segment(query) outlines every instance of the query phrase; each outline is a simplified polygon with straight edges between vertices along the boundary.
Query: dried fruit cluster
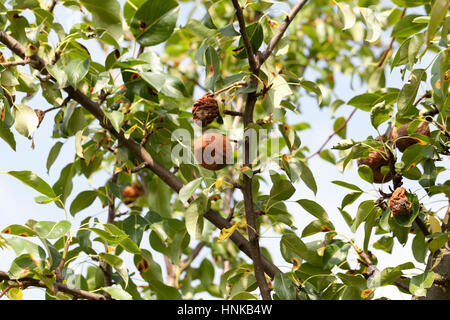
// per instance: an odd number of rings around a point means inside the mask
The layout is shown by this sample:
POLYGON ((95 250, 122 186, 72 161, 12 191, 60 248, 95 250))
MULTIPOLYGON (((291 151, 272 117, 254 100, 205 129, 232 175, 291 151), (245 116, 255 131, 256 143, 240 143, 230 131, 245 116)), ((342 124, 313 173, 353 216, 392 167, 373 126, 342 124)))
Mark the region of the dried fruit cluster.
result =
POLYGON ((409 216, 411 213, 412 208, 412 204, 408 199, 406 195, 406 189, 401 187, 398 187, 393 193, 389 201, 389 207, 391 211, 394 216, 409 216))
POLYGON ((217 101, 213 93, 207 93, 202 97, 195 102, 192 109, 193 119, 195 123, 204 127, 205 127, 214 121, 219 115, 219 110, 217 101))
MULTIPOLYGON (((393 178, 391 171, 389 171, 383 174, 381 170, 382 166, 389 166, 391 160, 383 150, 383 147, 378 150, 370 151, 367 158, 361 158, 357 159, 358 166, 365 165, 369 166, 372 170, 374 183, 383 183, 391 181, 393 178)), ((404 152, 409 147, 419 142, 421 140, 409 136, 408 129, 412 122, 409 122, 398 128, 394 126, 388 136, 389 140, 399 151, 404 152)), ((430 136, 430 129, 427 121, 422 121, 415 130, 414 132, 426 136, 430 136)), ((381 141, 381 136, 376 139, 381 141)))
MULTIPOLYGON (((205 169, 212 170, 219 170, 224 168, 227 164, 227 159, 231 156, 233 149, 229 140, 223 135, 219 133, 206 133, 194 141, 194 155, 196 159, 205 169)), ((212 93, 207 93, 193 104, 192 113, 194 122, 203 128, 207 126, 215 120, 219 115, 219 110, 217 101, 215 95, 212 93)))

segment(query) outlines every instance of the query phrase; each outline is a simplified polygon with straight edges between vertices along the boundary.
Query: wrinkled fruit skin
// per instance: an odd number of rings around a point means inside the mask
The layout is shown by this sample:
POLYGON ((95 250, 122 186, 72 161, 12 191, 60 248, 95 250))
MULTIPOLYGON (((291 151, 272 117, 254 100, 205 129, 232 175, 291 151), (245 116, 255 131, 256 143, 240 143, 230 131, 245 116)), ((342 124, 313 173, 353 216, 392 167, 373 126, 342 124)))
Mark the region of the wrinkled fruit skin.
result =
POLYGON ((215 120, 219 115, 219 110, 217 101, 214 95, 210 93, 208 93, 194 103, 192 109, 193 119, 196 124, 200 126, 205 127, 215 120))
MULTIPOLYGON (((394 127, 392 131, 392 136, 395 142, 395 144, 399 151, 404 152, 408 147, 419 142, 416 139, 408 137, 408 128, 411 123, 410 122, 403 125, 399 128, 394 127)), ((427 121, 422 121, 414 132, 420 134, 427 136, 430 136, 430 129, 427 121)))
POLYGON ((394 216, 409 216, 411 213, 412 205, 411 203, 406 196, 406 189, 401 187, 398 187, 394 192, 391 197, 389 201, 389 207, 391 211, 394 216))
POLYGON ((36 115, 37 115, 39 121, 37 127, 38 129, 45 116, 45 114, 42 110, 36 109, 34 110, 36 115))
POLYGON ((365 165, 369 166, 371 168, 373 175, 373 182, 381 184, 392 180, 392 175, 390 171, 383 175, 381 171, 381 166, 389 166, 389 160, 384 158, 380 152, 374 150, 369 152, 368 158, 359 158, 357 161, 358 166, 365 165))
POLYGON ((206 133, 201 136, 194 141, 194 155, 196 160, 200 163, 203 168, 210 170, 218 170, 222 169, 227 166, 227 157, 229 158, 232 156, 233 150, 232 146, 228 139, 224 135, 217 133, 206 133))
POLYGON ((142 187, 142 185, 137 185, 132 183, 132 184, 126 187, 125 188, 123 191, 123 200, 125 204, 128 204, 133 202, 139 197, 144 195, 144 191, 142 187))

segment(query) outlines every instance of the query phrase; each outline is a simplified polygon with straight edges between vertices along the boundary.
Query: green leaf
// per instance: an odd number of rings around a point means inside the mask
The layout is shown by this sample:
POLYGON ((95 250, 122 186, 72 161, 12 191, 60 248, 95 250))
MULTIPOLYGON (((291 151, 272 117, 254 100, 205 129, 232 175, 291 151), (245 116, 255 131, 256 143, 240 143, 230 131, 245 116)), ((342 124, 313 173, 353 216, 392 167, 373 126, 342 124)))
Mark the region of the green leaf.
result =
POLYGON ((171 204, 170 205, 172 191, 170 187, 158 177, 154 176, 150 183, 154 187, 149 189, 149 205, 152 210, 158 213, 161 217, 166 218, 171 218, 172 213, 171 204))
POLYGON ((289 233, 282 236, 281 243, 285 245, 289 250, 301 257, 304 258, 306 253, 307 253, 308 249, 301 239, 294 234, 293 233, 289 233))
POLYGON ((410 66, 413 66, 414 64, 417 60, 416 56, 418 55, 424 43, 424 37, 422 33, 418 34, 415 34, 412 38, 411 36, 410 41, 408 47, 408 62, 410 66))
POLYGON ((75 175, 76 171, 74 163, 69 163, 71 164, 66 165, 62 170, 59 178, 57 182, 53 185, 53 189, 58 196, 60 196, 61 201, 64 203, 67 198, 70 194, 72 190, 73 186, 73 184, 72 180, 75 175))
POLYGON ((316 195, 317 191, 317 185, 311 170, 309 168, 303 161, 298 161, 299 165, 301 169, 301 172, 300 177, 302 180, 311 191, 313 191, 314 195, 316 195))
POLYGON ((344 26, 343 30, 351 29, 350 28, 354 25, 356 21, 356 17, 353 11, 352 6, 347 3, 343 2, 336 2, 337 5, 339 9, 340 14, 344 21, 344 26))
POLYGON ((196 179, 191 181, 180 189, 179 194, 180 201, 182 201, 185 205, 189 199, 195 192, 200 186, 202 181, 203 181, 203 178, 198 178, 196 179))
POLYGON ((358 168, 358 173, 361 178, 366 181, 370 183, 373 183, 373 172, 372 170, 369 166, 365 165, 360 165, 358 168))
POLYGON ((185 213, 185 218, 186 228, 188 232, 191 237, 197 239, 201 236, 203 229, 203 225, 204 221, 203 216, 206 211, 206 197, 202 192, 198 198, 193 201, 189 206, 185 213))
POLYGON ((109 243, 114 244, 118 244, 128 237, 125 233, 119 234, 121 233, 113 233, 108 230, 104 230, 97 228, 87 228, 91 231, 95 232, 102 239, 109 243))
POLYGON ((64 69, 64 71, 66 74, 69 83, 72 87, 77 88, 78 85, 81 80, 84 79, 87 74, 89 70, 90 64, 90 60, 88 57, 86 60, 78 59, 71 59, 67 65, 64 69))
POLYGON ((417 233, 413 240, 412 245, 412 252, 414 257, 418 262, 425 263, 425 259, 428 247, 426 240, 425 242, 425 237, 422 232, 417 232, 417 233))
POLYGON ((15 152, 16 150, 16 143, 14 135, 9 129, 0 128, 0 138, 2 138, 15 152))
POLYGON ((409 83, 405 84, 402 88, 399 94, 398 99, 397 105, 400 116, 405 115, 409 110, 412 106, 414 102, 423 76, 426 70, 423 69, 416 69, 411 72, 409 79, 409 83))
POLYGON ((361 14, 362 18, 362 19, 368 30, 366 36, 365 40, 369 42, 375 42, 379 37, 381 33, 381 27, 380 23, 375 16, 373 11, 371 9, 363 7, 359 7, 359 10, 361 14))
POLYGON ((434 3, 430 13, 430 19, 427 31, 427 42, 430 42, 433 38, 441 23, 444 19, 446 15, 448 12, 448 10, 450 3, 448 0, 435 0, 434 3))
POLYGON ((162 94, 169 97, 176 98, 181 98, 185 96, 186 92, 184 85, 179 78, 166 74, 154 72, 141 72, 142 79, 144 80, 162 94))
POLYGON ((220 74, 220 61, 216 50, 212 47, 211 46, 206 49, 205 54, 205 76, 206 74, 205 83, 205 88, 214 91, 216 81, 220 74))
POLYGON ((119 287, 115 287, 109 286, 111 287, 103 287, 102 290, 103 290, 109 294, 110 294, 113 299, 120 300, 132 300, 132 296, 127 292, 121 288, 119 287))
POLYGON ((80 211, 88 207, 94 202, 98 195, 96 191, 88 190, 82 192, 78 194, 71 204, 70 208, 70 212, 72 216, 73 216, 80 211))
POLYGON ((141 5, 131 20, 130 26, 133 34, 141 46, 152 46, 166 41, 172 33, 175 27, 178 16, 179 9, 177 1, 172 0, 149 0, 141 5))
POLYGON ((380 95, 372 93, 367 93, 359 95, 358 95, 354 97, 347 102, 347 104, 355 107, 364 111, 370 111, 372 106, 376 100, 377 101, 380 97, 380 95))
POLYGON ((111 122, 111 123, 116 131, 119 132, 121 131, 121 125, 123 121, 124 117, 124 116, 123 112, 119 111, 114 111, 110 112, 106 112, 105 114, 111 122))
POLYGON ((384 101, 373 106, 370 113, 370 117, 372 125, 377 129, 382 123, 390 119, 392 115, 393 109, 392 105, 385 105, 384 101))
POLYGON ((336 244, 326 245, 325 250, 323 256, 323 262, 325 266, 325 268, 330 269, 335 266, 337 266, 347 259, 348 252, 352 245, 343 243, 340 243, 336 244))
POLYGON ((59 63, 54 64, 56 65, 50 65, 46 66, 46 68, 50 75, 57 80, 57 83, 60 89, 64 88, 68 86, 68 79, 65 70, 59 63))
POLYGON ((37 128, 39 120, 34 110, 28 106, 24 104, 16 104, 13 110, 13 115, 15 120, 14 125, 15 129, 22 135, 30 139, 32 135, 37 128))
POLYGON ((80 0, 81 3, 92 15, 94 26, 100 28, 104 28, 117 42, 121 39, 123 31, 122 32, 121 10, 120 3, 116 0, 80 0))
POLYGON ((375 209, 373 200, 366 200, 359 205, 356 216, 355 220, 350 230, 354 233, 362 222, 366 220, 370 213, 375 209))
POLYGON ((357 186, 353 184, 342 181, 336 180, 333 181, 331 181, 332 183, 340 186, 343 187, 353 190, 362 192, 364 191, 357 186))
POLYGON ((428 270, 423 273, 423 274, 415 276, 412 277, 410 282, 409 285, 409 291, 414 295, 419 297, 421 296, 425 296, 426 294, 426 289, 430 288, 432 285, 434 281, 433 272, 428 270))
POLYGON ((400 7, 415 7, 430 3, 432 1, 430 0, 392 0, 393 3, 400 7))
POLYGON ((424 23, 413 23, 414 18, 415 19, 421 15, 412 14, 414 15, 408 15, 403 17, 394 27, 391 35, 392 37, 401 38, 406 38, 421 31, 427 25, 424 23))
POLYGON ((55 161, 58 156, 63 145, 63 143, 59 141, 55 143, 51 149, 47 158, 46 169, 47 167, 47 173, 49 173, 51 167, 55 161))
POLYGON ((39 235, 41 237, 45 239, 56 239, 61 237, 69 231, 70 231, 71 225, 70 221, 64 220, 59 222, 45 221, 41 221, 37 222, 34 226, 34 228, 39 235))
POLYGON ((344 125, 346 121, 346 118, 342 116, 337 118, 336 119, 333 125, 333 130, 336 131, 339 129, 339 132, 337 133, 340 138, 345 139, 346 137, 346 125, 344 125), (341 128, 342 126, 342 130, 341 128))
POLYGON ((273 185, 270 191, 270 199, 273 200, 286 200, 290 198, 295 192, 295 189, 290 181, 281 178, 281 176, 277 174, 272 174, 271 177, 273 184, 273 185))
MULTIPOLYGON (((261 45, 263 41, 264 37, 263 29, 260 23, 256 22, 258 23, 254 23, 247 26, 247 32, 254 55, 255 54, 261 45)), ((246 59, 247 57, 247 53, 244 47, 243 41, 242 37, 240 37, 239 46, 238 44, 238 49, 242 49, 242 51, 238 51, 238 52, 235 56, 239 59, 246 59)))
POLYGON ((38 261, 33 259, 33 257, 29 254, 24 254, 15 258, 11 264, 11 266, 8 272, 9 275, 11 279, 18 279, 27 276, 30 272, 38 267, 38 261))
POLYGON ((393 237, 387 236, 383 236, 373 244, 373 247, 376 249, 382 250, 388 253, 392 253, 392 249, 394 244, 394 240, 393 237))
POLYGON ((231 297, 231 300, 258 300, 258 297, 248 292, 243 291, 236 294, 231 297))
POLYGON ((53 198, 57 196, 56 195, 53 189, 47 183, 34 173, 30 171, 9 171, 11 172, 6 172, 10 175, 21 181, 25 184, 29 186, 39 192, 49 197, 49 198, 53 198))
POLYGON ((295 300, 296 298, 296 290, 292 283, 292 282, 285 274, 280 272, 275 275, 274 282, 273 287, 274 285, 274 290, 278 297, 283 300, 295 300))
POLYGON ((331 224, 328 215, 322 206, 317 203, 314 201, 307 199, 302 199, 297 201, 297 203, 301 206, 308 212, 325 224, 331 224))
POLYGON ((128 284, 128 278, 129 280, 127 268, 123 265, 123 261, 122 258, 118 257, 118 256, 107 253, 100 253, 99 256, 102 259, 106 261, 109 265, 113 267, 124 281, 125 283, 125 288, 128 284))
POLYGON ((318 85, 315 83, 311 81, 302 80, 301 82, 300 80, 300 85, 308 91, 316 94, 318 99, 318 103, 321 104, 322 102, 322 93, 318 85))
POLYGON ((353 192, 348 194, 343 198, 343 199, 341 203, 341 209, 345 208, 346 206, 351 204, 359 198, 362 194, 362 192, 353 192))
POLYGON ((391 70, 396 66, 405 64, 408 60, 409 54, 409 47, 411 40, 411 38, 409 38, 402 42, 402 43, 396 53, 390 65, 391 69, 391 70))

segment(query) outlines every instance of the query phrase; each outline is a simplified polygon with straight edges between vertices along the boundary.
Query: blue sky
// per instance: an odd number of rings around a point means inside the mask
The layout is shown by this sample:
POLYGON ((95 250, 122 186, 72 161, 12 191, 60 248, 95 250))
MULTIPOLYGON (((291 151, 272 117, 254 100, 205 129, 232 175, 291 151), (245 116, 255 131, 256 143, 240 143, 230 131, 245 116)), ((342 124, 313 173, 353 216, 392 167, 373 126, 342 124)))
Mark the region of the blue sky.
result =
MULTIPOLYGON (((53 127, 52 120, 55 113, 50 113, 34 135, 35 149, 31 149, 31 141, 16 134, 17 152, 13 152, 1 139, 0 144, 0 171, 23 170, 31 170, 51 184, 55 183, 63 167, 74 159, 75 149, 73 136, 65 143, 58 158, 48 174, 45 167, 49 150, 56 141, 51 138, 53 127)), ((316 196, 300 182, 296 186, 297 190, 291 199, 295 200, 305 198, 315 200, 326 209, 338 232, 355 239, 362 245, 364 236, 361 229, 355 234, 351 233, 337 209, 347 191, 331 183, 332 180, 343 180, 352 182, 367 190, 374 190, 373 186, 360 179, 354 167, 340 174, 335 166, 317 157, 308 163, 318 184, 318 191, 316 196)), ((64 212, 54 205, 39 205, 32 199, 39 194, 8 175, 0 174, 0 197, 2 204, 0 211, 0 229, 11 224, 23 224, 29 219, 57 221, 65 218, 64 212)), ((290 117, 290 124, 302 121, 311 123, 312 128, 299 133, 303 144, 307 145, 311 151, 317 150, 331 132, 335 117, 348 116, 353 107, 345 105, 340 107, 333 118, 328 108, 319 109, 315 97, 304 96, 299 102, 302 114, 290 117)), ((415 261, 410 252, 410 240, 405 247, 395 244, 393 254, 390 255, 378 250, 374 251, 378 258, 380 269, 412 260, 419 269, 425 267, 415 261)), ((377 133, 370 124, 369 113, 358 110, 347 127, 347 136, 358 140, 377 133)), ((82 177, 75 177, 73 191, 67 202, 69 204, 79 192, 97 186, 101 186, 110 175, 105 173, 95 174, 91 182, 82 177)), ((342 100, 347 101, 354 96, 365 92, 366 87, 358 87, 354 90, 349 89, 350 75, 336 75, 336 92, 342 100)), ((77 226, 81 220, 90 215, 97 215, 101 221, 106 220, 106 209, 102 209, 100 204, 98 200, 92 206, 78 214, 75 218, 69 217, 73 226, 77 226)), ((261 243, 270 250, 276 263, 282 270, 289 271, 288 266, 280 256, 278 242, 271 238, 262 238, 261 243)), ((288 207, 295 218, 300 232, 313 218, 296 204, 288 202, 288 207)), ((79 18, 79 14, 58 5, 55 18, 67 28, 79 18)), ((396 299, 409 299, 409 297, 401 294, 393 287, 387 287, 376 290, 376 296, 386 296, 396 299)), ((0 270, 8 270, 11 262, 15 256, 12 251, 2 250, 0 254, 0 270)), ((396 68, 387 78, 387 87, 401 87, 400 69, 396 68)), ((44 293, 43 289, 33 289, 24 291, 24 299, 42 299, 44 293)), ((46 101, 38 97, 26 103, 34 108, 45 109, 49 107, 46 101)), ((183 3, 178 25, 184 25, 187 13, 192 7, 183 3)), ((104 62, 103 52, 95 48, 94 60, 104 62)), ((358 204, 366 198, 360 198, 355 205, 349 207, 347 211, 354 215, 358 204)), ((427 207, 433 209, 439 208, 446 203, 424 203, 427 207)), ((405 187, 414 191, 419 189, 418 184, 407 182, 405 187)), ((209 254, 209 250, 204 250, 197 260, 196 264, 209 254)), ((341 139, 335 136, 329 143, 329 148, 341 139)), ((88 263, 80 263, 77 270, 86 270, 88 263)), ((306 72, 305 79, 312 80, 315 74, 306 72)), ((422 83, 419 94, 429 88, 422 83)), ((425 56, 422 66, 428 65, 429 57, 425 56)), ((445 172, 439 176, 438 182, 445 180, 445 172)), ((194 17, 201 17, 204 12, 198 11, 194 17)), ((148 240, 144 238, 143 243, 149 249, 148 240)), ((199 96, 204 92, 197 90, 195 95, 199 96)), ((161 257, 156 255, 164 270, 161 257)), ((436 196, 428 202, 440 200, 436 196)), ((390 39, 386 36, 383 42, 387 43, 390 39)), ((372 237, 371 244, 378 238, 372 237)), ((448 166, 448 160, 441 164, 448 166)), ((419 191, 419 195, 423 195, 424 191, 419 191)), ((415 273, 420 270, 410 270, 415 273)), ((315 240, 314 236, 310 239, 315 240)))

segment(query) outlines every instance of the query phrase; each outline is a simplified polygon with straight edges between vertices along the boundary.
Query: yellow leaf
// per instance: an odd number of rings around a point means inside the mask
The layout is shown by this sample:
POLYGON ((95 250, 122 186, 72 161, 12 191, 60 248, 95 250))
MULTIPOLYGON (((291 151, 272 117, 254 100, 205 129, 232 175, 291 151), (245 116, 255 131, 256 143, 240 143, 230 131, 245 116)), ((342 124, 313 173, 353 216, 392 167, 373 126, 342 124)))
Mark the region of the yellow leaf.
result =
POLYGON ((441 232, 442 232, 441 226, 439 222, 434 216, 428 215, 427 215, 430 225, 430 226, 432 233, 441 232))
POLYGON ((361 297, 365 299, 371 295, 371 293, 375 290, 371 289, 365 289, 367 290, 363 290, 361 294, 361 297))
POLYGON ((227 239, 231 236, 238 226, 242 225, 241 224, 239 221, 231 227, 229 228, 224 228, 222 229, 220 234, 218 238, 218 241, 221 242, 227 239))
POLYGON ((11 288, 6 294, 9 299, 14 300, 21 300, 23 299, 23 295, 22 290, 21 290, 18 288, 11 288))
POLYGON ((224 178, 223 176, 219 178, 216 181, 215 186, 217 190, 218 188, 219 190, 220 186, 221 188, 224 182, 224 178))

